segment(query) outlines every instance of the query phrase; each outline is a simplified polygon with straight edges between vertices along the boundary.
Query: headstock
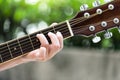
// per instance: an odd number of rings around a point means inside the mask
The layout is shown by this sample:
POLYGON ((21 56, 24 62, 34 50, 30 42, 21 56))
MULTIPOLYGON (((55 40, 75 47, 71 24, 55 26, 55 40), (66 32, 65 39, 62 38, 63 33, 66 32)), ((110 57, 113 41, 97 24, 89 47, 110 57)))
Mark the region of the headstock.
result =
MULTIPOLYGON (((93 42, 96 43, 101 40, 100 37, 99 38, 96 34, 102 31, 105 31, 106 32, 104 36, 105 36, 106 39, 110 39, 108 38, 112 37, 112 33, 108 31, 110 29, 120 25, 120 7, 119 3, 120 5, 120 0, 115 0, 100 6, 100 2, 101 1, 97 0, 93 3, 94 8, 87 10, 88 8, 89 7, 85 4, 80 7, 80 8, 82 11, 77 14, 71 21, 70 19, 70 22, 72 26, 73 31, 75 35, 91 36, 95 36, 97 37, 93 38, 93 42)), ((119 30, 120 32, 120 28, 119 26, 119 30)))

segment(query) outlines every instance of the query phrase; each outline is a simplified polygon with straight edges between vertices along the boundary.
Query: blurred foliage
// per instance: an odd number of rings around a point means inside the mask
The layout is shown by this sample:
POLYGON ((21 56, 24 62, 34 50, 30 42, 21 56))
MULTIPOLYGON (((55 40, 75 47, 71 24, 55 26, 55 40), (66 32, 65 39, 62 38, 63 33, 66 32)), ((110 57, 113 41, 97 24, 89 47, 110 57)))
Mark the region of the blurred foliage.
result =
MULTIPOLYGON (((79 6, 85 3, 89 5, 91 9, 92 5, 92 2, 95 0, 71 0, 73 1, 69 0, 0 0, 0 42, 3 42, 14 38, 17 37, 18 33, 24 34, 28 34, 27 28, 32 28, 27 25, 33 24, 36 27, 38 27, 39 23, 43 22, 49 25, 54 22, 61 22, 67 20, 65 19, 70 19, 74 17, 77 12, 79 12, 79 6)), ((102 41, 96 44, 93 44, 91 40, 92 38, 93 37, 88 38, 82 37, 82 36, 70 38, 70 39, 65 40, 65 45, 68 46, 88 47, 101 48, 111 48, 111 47, 115 49, 119 49, 120 48, 119 43, 120 39, 120 35, 119 35, 117 30, 116 29, 112 30, 110 31, 112 31, 114 35, 113 38, 106 40, 104 38, 102 33, 98 35, 102 37, 102 41)), ((103 5, 104 1, 105 0, 100 0, 103 5)), ((31 29, 30 30, 31 32, 31 29)))

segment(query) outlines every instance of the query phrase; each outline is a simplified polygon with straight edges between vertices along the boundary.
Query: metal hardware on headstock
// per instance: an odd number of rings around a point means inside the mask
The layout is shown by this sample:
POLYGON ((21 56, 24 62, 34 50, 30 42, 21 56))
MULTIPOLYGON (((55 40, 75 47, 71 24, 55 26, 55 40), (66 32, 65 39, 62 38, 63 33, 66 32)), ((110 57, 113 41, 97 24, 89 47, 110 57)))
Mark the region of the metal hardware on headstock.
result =
POLYGON ((90 16, 90 15, 87 11, 85 14, 84 12, 84 17, 87 18, 91 17, 90 16))
POLYGON ((80 6, 80 10, 83 11, 87 10, 88 9, 88 5, 86 4, 82 4, 84 5, 80 6))
POLYGON ((95 31, 95 26, 90 26, 89 29, 91 31, 95 31))
POLYGON ((113 21, 115 24, 118 24, 120 21, 118 18, 114 18, 113 21))
POLYGON ((104 0, 105 2, 109 2, 113 0, 104 0))
POLYGON ((104 35, 105 39, 109 39, 113 36, 112 32, 106 31, 106 33, 104 35))
POLYGON ((106 21, 102 21, 101 24, 102 27, 106 27, 107 26, 107 22, 106 21))
POLYGON ((113 10, 114 9, 114 5, 113 4, 109 4, 108 7, 109 10, 113 10))
POLYGON ((93 43, 97 43, 101 41, 101 37, 95 35, 95 36, 92 40, 93 43))
POLYGON ((93 2, 93 7, 97 7, 100 6, 100 2, 101 1, 97 0, 93 2))
POLYGON ((103 10, 102 12, 102 9, 97 9, 96 12, 98 14, 102 14, 103 10))
POLYGON ((120 34, 120 26, 118 26, 118 31, 120 34))

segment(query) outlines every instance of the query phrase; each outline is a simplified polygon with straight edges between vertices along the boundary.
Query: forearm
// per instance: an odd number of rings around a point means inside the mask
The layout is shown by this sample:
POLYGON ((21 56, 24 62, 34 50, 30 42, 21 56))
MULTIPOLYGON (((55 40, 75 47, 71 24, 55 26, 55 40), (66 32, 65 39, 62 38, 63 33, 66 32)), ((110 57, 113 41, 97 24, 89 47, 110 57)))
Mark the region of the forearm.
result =
POLYGON ((19 57, 19 58, 14 59, 10 61, 0 64, 0 71, 1 71, 14 67, 23 63, 25 63, 25 61, 21 58, 23 57, 19 57))

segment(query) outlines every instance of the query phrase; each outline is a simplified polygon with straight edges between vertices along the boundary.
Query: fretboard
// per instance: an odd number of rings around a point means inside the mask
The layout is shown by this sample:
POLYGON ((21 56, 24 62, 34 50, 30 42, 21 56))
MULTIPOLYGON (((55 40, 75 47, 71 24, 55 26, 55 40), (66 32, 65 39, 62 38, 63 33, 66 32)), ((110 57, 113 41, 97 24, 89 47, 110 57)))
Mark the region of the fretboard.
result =
POLYGON ((40 34, 40 33, 44 34, 49 42, 50 44, 51 42, 51 41, 47 34, 49 33, 47 32, 51 32, 56 33, 57 31, 61 32, 64 38, 64 39, 71 36, 69 28, 67 22, 62 22, 64 23, 61 23, 55 26, 51 27, 48 28, 34 33, 29 35, 27 35, 23 37, 9 41, 2 44, 0 44, 0 63, 2 63, 10 60, 25 54, 36 49, 40 48, 41 44, 41 43, 36 36, 36 34, 40 34))

